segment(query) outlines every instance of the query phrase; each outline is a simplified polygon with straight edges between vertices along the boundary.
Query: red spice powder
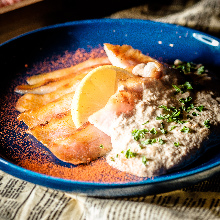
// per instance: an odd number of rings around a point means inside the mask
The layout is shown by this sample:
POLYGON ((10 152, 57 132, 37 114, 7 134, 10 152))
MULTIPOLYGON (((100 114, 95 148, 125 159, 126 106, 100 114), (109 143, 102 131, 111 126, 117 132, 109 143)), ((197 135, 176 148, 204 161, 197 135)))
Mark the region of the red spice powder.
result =
MULTIPOLYGON (((2 97, 1 103, 2 107, 0 113, 1 131, 0 129, 1 142, 4 152, 3 156, 8 160, 22 167, 35 172, 55 177, 74 180, 77 181, 100 182, 107 183, 116 182, 120 183, 132 181, 139 181, 143 179, 117 170, 108 165, 104 157, 85 165, 80 165, 76 166, 61 162, 54 157, 50 152, 43 148, 41 144, 35 140, 34 140, 32 136, 27 135, 25 131, 26 129, 17 119, 18 112, 15 109, 15 104, 19 96, 13 92, 14 86, 19 82, 16 78, 14 83, 9 90, 7 97, 2 97)), ((38 73, 48 72, 57 69, 68 67, 86 60, 89 58, 94 58, 104 56, 105 53, 102 47, 91 49, 90 53, 83 49, 78 49, 75 53, 66 51, 63 56, 54 56, 36 64, 26 74, 26 76, 38 73)), ((20 81, 25 80, 23 76, 20 80, 20 81)), ((24 66, 28 67, 29 63, 24 66)))

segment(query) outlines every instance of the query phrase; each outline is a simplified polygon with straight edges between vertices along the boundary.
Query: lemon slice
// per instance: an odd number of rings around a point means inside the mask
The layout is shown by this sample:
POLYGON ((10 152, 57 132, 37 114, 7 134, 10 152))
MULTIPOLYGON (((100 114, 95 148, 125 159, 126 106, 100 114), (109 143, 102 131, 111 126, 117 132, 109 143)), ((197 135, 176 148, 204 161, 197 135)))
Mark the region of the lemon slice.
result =
POLYGON ((101 66, 94 69, 87 74, 82 80, 78 86, 76 90, 72 101, 71 110, 72 118, 74 123, 77 128, 83 124, 88 121, 88 117, 105 106, 109 98, 116 92, 117 88, 117 82, 120 80, 124 80, 133 76, 134 75, 124 69, 110 65, 104 65, 106 66, 101 66))

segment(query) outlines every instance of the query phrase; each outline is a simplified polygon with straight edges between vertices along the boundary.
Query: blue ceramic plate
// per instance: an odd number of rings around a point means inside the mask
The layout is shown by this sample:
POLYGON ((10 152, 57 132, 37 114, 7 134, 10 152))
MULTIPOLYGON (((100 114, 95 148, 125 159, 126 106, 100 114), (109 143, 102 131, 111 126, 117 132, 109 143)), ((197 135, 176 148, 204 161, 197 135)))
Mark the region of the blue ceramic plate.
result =
POLYGON ((100 20, 93 20, 72 22, 43 28, 20 36, 0 45, 1 74, 3 77, 0 82, 1 98, 0 122, 1 120, 0 139, 1 148, 0 157, 0 169, 14 176, 36 184, 69 192, 82 193, 94 196, 125 196, 146 195, 164 192, 188 186, 196 183, 214 175, 220 171, 220 150, 219 146, 211 149, 195 163, 177 172, 174 172, 151 179, 143 179, 126 182, 104 182, 78 181, 43 174, 21 166, 19 155, 23 152, 23 157, 30 158, 38 153, 42 150, 48 159, 52 158, 54 164, 66 167, 71 167, 71 165, 53 158, 50 152, 45 150, 41 144, 35 140, 33 140, 23 132, 24 125, 20 125, 16 119, 17 114, 13 107, 17 98, 13 91, 15 85, 25 79, 27 72, 34 72, 34 68, 38 64, 44 61, 48 62, 53 61, 54 57, 65 56, 65 51, 74 53, 79 48, 83 48, 86 50, 101 46, 106 42, 114 44, 128 44, 155 58, 162 59, 166 62, 171 63, 177 58, 183 60, 198 63, 202 63, 216 70, 220 67, 220 40, 216 38, 194 30, 175 25, 139 20, 119 19, 121 20, 102 19, 100 20))

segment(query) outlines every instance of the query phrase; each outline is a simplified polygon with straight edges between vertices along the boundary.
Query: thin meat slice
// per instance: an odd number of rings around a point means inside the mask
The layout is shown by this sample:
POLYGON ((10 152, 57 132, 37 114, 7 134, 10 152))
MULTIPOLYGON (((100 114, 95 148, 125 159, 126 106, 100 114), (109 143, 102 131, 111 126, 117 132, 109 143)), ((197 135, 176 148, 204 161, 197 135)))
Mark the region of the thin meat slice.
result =
POLYGON ((72 120, 71 112, 69 111, 64 114, 60 115, 58 115, 54 118, 49 121, 48 123, 44 124, 40 124, 28 130, 29 133, 33 135, 36 139, 46 146, 49 146, 52 142, 57 140, 61 138, 62 139, 72 134, 77 130, 72 120))
POLYGON ((29 85, 33 85, 41 83, 42 84, 47 83, 48 81, 50 82, 57 79, 68 76, 69 75, 76 74, 84 69, 92 67, 97 65, 101 65, 110 64, 110 63, 107 57, 102 57, 100 58, 96 58, 92 59, 92 58, 85 61, 76 65, 70 67, 50 72, 32 76, 27 78, 27 82, 29 85))
POLYGON ((16 104, 16 108, 19 112, 23 112, 29 110, 35 109, 54 101, 66 94, 74 92, 82 79, 84 78, 87 73, 83 73, 79 75, 78 75, 71 80, 68 80, 67 84, 66 84, 62 86, 58 89, 53 92, 48 93, 40 95, 41 94, 29 94, 31 93, 25 94, 19 98, 16 104))
POLYGON ((62 160, 66 162, 72 163, 74 164, 87 163, 98 158, 103 156, 107 154, 112 148, 110 137, 103 132, 98 129, 93 125, 87 122, 73 133, 73 134, 63 139, 54 140, 51 144, 48 145, 49 150, 57 157, 62 160))
POLYGON ((70 110, 71 106, 72 98, 74 94, 75 93, 70 93, 63 96, 57 100, 49 103, 43 106, 38 109, 35 109, 21 113, 18 117, 19 120, 24 122, 29 128, 32 128, 40 124, 44 124, 51 120, 53 118, 58 116, 56 115, 62 114, 70 110))

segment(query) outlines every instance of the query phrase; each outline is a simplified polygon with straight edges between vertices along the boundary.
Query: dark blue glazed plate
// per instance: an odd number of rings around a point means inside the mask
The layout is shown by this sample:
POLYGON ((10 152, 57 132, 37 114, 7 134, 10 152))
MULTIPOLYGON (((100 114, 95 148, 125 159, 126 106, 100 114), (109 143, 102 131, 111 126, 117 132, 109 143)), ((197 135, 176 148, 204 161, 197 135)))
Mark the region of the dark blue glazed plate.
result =
POLYGON ((43 28, 20 36, 0 45, 1 74, 2 78, 0 84, 1 95, 0 124, 0 142, 1 146, 0 157, 0 169, 5 172, 24 180, 44 186, 69 192, 80 193, 95 196, 103 196, 108 197, 146 195, 160 193, 177 189, 197 183, 214 175, 220 171, 220 150, 218 142, 212 144, 217 146, 207 151, 205 155, 189 166, 181 170, 150 179, 143 179, 125 182, 104 182, 78 181, 44 174, 22 166, 20 155, 22 154, 24 158, 30 158, 41 152, 49 159, 53 160, 53 164, 66 167, 71 167, 71 165, 58 160, 38 142, 30 138, 24 131, 25 125, 19 124, 16 118, 17 116, 14 106, 18 97, 13 92, 15 86, 24 80, 28 73, 32 71, 36 65, 45 61, 49 62, 55 57, 64 56, 66 51, 74 53, 79 48, 83 48, 86 50, 101 46, 106 42, 114 44, 127 44, 167 63, 172 63, 176 58, 186 61, 191 61, 197 63, 201 63, 217 71, 220 67, 220 40, 207 34, 179 26, 149 21, 122 19, 117 20, 107 19, 92 20, 72 22, 43 28))

